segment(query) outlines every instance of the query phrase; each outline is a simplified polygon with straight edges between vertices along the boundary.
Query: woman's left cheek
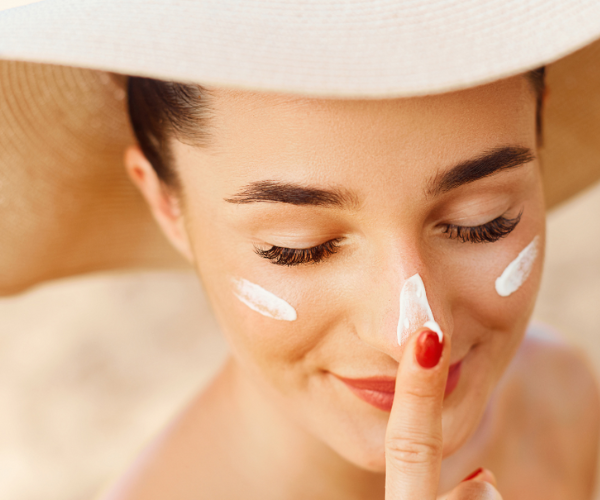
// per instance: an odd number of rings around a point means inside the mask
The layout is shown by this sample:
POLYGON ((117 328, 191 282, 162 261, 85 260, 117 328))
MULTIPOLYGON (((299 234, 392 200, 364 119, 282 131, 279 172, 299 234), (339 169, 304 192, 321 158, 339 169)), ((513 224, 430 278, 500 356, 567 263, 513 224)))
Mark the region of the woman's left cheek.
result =
POLYGON ((495 291, 502 297, 508 297, 519 289, 526 281, 530 275, 535 265, 540 252, 540 236, 535 236, 533 240, 510 262, 499 277, 495 281, 495 291))
MULTIPOLYGON (((446 262, 443 270, 446 286, 446 300, 450 301, 457 339, 462 338, 475 342, 493 334, 504 332, 511 334, 522 330, 528 319, 534 304, 540 279, 543 257, 543 232, 521 240, 518 245, 508 244, 497 250, 492 246, 497 244, 492 242, 488 248, 494 252, 483 252, 478 256, 472 256, 467 260, 455 261, 454 264, 446 262)), ((500 336, 496 340, 506 342, 500 336)))

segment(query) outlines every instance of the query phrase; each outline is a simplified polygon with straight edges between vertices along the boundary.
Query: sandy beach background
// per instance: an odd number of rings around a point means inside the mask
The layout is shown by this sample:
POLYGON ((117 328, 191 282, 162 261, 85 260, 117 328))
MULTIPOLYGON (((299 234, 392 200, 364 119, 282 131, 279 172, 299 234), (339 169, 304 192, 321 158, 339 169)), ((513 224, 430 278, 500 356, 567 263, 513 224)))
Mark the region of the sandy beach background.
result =
MULTIPOLYGON (((90 500, 127 465, 146 443, 216 371, 225 355, 225 347, 196 277, 186 272, 145 272, 141 273, 98 274, 46 284, 21 296, 0 300, 0 498, 14 500, 90 500)), ((546 270, 535 317, 556 327, 574 345, 585 351, 596 372, 600 373, 600 222, 600 186, 581 195, 552 213, 549 218, 546 270)))

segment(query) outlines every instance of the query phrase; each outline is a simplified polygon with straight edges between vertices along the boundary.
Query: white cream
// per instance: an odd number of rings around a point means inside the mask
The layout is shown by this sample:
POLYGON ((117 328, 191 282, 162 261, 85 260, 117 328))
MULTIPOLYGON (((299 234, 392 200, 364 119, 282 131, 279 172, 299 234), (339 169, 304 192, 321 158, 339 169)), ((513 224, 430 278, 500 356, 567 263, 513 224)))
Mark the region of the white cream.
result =
POLYGON ((245 279, 234 279, 232 280, 234 287, 234 293, 237 298, 251 309, 267 317, 279 320, 289 321, 293 321, 297 319, 297 314, 294 308, 287 302, 261 287, 245 279))
POLYGON ((407 340, 411 333, 422 327, 428 328, 436 332, 441 343, 443 339, 443 334, 440 327, 434 319, 430 306, 428 302, 423 281, 419 274, 415 274, 404 282, 400 295, 400 314, 397 329, 397 335, 398 343, 401 345, 407 340))
POLYGON ((539 238, 537 235, 531 243, 524 248, 519 254, 506 268, 501 275, 495 282, 495 288, 498 294, 503 297, 507 297, 520 288, 528 277, 532 269, 534 263, 538 255, 539 238))

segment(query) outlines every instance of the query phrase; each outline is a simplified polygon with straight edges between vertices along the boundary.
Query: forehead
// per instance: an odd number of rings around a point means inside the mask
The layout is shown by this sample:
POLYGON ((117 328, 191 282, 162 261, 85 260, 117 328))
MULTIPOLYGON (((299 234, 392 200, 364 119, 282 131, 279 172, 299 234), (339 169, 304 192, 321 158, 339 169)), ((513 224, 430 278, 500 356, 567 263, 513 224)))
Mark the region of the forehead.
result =
POLYGON ((392 139, 397 144, 402 143, 427 142, 427 138, 448 139, 458 138, 468 134, 474 137, 485 135, 486 131, 498 134, 509 128, 512 133, 524 120, 528 126, 535 106, 535 98, 530 81, 521 75, 477 87, 444 94, 407 98, 374 100, 321 99, 260 92, 217 89, 212 90, 211 107, 214 111, 213 118, 217 141, 238 143, 246 138, 249 143, 262 142, 260 138, 278 137, 296 142, 312 141, 355 144, 356 139, 373 143, 386 142, 392 139))
POLYGON ((209 161, 217 177, 243 181, 266 179, 287 179, 303 182, 343 183, 370 182, 379 173, 382 180, 397 176, 407 180, 406 175, 429 176, 448 165, 463 161, 500 146, 519 145, 535 147, 535 97, 530 81, 524 76, 517 76, 482 86, 450 93, 420 97, 374 100, 321 99, 260 92, 211 89, 211 157, 209 161))

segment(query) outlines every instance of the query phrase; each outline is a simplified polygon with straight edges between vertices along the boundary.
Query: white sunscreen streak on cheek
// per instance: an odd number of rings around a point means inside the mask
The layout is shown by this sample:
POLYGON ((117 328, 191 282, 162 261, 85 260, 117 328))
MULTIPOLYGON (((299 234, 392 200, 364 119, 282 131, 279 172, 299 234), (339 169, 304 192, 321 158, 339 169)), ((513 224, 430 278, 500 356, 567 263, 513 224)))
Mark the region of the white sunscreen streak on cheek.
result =
POLYGON ((243 303, 253 310, 267 317, 278 320, 293 321, 297 319, 297 314, 294 308, 284 300, 280 298, 256 284, 244 279, 234 279, 232 280, 234 287, 234 295, 243 303))
POLYGON ((428 302, 423 281, 419 274, 415 274, 404 282, 400 295, 400 315, 397 330, 397 338, 400 346, 409 338, 410 334, 422 327, 426 327, 438 334, 441 343, 443 339, 443 334, 440 327, 434 319, 431 309, 428 302))
POLYGON ((538 255, 539 236, 536 236, 531 243, 524 248, 519 254, 506 268, 500 277, 495 280, 495 288, 498 294, 503 297, 507 297, 520 288, 528 277, 532 269, 534 263, 538 255))

